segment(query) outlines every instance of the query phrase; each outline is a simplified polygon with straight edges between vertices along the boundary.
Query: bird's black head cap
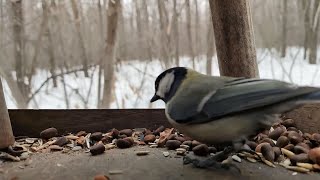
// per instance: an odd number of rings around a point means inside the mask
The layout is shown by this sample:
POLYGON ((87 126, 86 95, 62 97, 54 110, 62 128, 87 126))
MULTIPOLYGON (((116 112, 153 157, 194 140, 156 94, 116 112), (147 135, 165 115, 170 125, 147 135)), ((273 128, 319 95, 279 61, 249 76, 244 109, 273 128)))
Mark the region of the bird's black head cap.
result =
POLYGON ((155 95, 152 97, 151 102, 153 102, 159 99, 161 99, 165 102, 168 102, 173 96, 176 92, 183 80, 186 76, 187 72, 187 68, 183 67, 175 67, 166 70, 159 75, 156 79, 155 84, 155 95))

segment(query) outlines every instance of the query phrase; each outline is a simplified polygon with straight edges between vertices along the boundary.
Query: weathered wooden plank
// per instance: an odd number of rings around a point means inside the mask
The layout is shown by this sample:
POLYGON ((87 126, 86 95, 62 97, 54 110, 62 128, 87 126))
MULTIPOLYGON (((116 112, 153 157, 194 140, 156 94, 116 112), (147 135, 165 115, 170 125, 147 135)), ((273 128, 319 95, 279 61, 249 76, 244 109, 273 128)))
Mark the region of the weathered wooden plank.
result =
POLYGON ((93 132, 100 131, 105 132, 113 128, 121 129, 128 128, 141 128, 139 127, 154 129, 162 125, 168 127, 170 126, 165 116, 163 109, 84 109, 62 110, 43 110, 45 109, 38 110, 21 109, 17 110, 9 110, 9 113, 15 137, 16 136, 23 136, 38 137, 41 131, 49 127, 53 127, 57 128, 60 134, 71 132, 75 133, 81 130, 84 130, 88 132, 93 132))

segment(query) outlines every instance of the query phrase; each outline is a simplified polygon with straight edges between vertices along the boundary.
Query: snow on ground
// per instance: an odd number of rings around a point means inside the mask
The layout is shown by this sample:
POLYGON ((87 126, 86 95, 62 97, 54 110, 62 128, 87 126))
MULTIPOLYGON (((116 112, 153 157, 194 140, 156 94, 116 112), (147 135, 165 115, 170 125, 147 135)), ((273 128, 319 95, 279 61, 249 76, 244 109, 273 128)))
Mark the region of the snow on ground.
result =
MULTIPOLYGON (((115 91, 116 96, 110 108, 164 108, 164 103, 159 101, 154 104, 150 105, 149 101, 154 92, 154 81, 157 75, 161 73, 164 69, 161 63, 156 60, 149 62, 135 60, 128 62, 123 62, 117 65, 115 75, 116 78, 115 91)), ((319 69, 319 65, 312 65, 303 60, 303 49, 291 47, 287 49, 288 55, 284 58, 280 58, 277 52, 264 49, 257 49, 257 55, 259 67, 260 78, 276 79, 294 83, 300 85, 305 85, 320 86, 319 69)), ((70 74, 65 76, 65 81, 67 84, 67 96, 70 102, 70 108, 97 108, 98 68, 92 68, 89 74, 93 73, 93 78, 85 78, 82 71, 76 74, 70 74), (89 99, 86 104, 83 99, 89 99)), ((29 108, 50 109, 63 109, 67 108, 61 78, 58 78, 58 87, 54 88, 51 80, 47 83, 35 97, 35 99, 29 104, 29 108)), ((39 70, 33 79, 33 92, 40 87, 42 83, 46 80, 49 75, 47 71, 39 70)), ((17 108, 15 101, 6 82, 4 82, 5 96, 8 108, 17 108)), ((197 57, 195 70, 205 73, 206 67, 206 56, 197 57)), ((189 57, 181 57, 180 65, 192 68, 192 63, 189 57)), ((219 75, 219 71, 216 57, 214 57, 212 68, 214 75, 219 75)))

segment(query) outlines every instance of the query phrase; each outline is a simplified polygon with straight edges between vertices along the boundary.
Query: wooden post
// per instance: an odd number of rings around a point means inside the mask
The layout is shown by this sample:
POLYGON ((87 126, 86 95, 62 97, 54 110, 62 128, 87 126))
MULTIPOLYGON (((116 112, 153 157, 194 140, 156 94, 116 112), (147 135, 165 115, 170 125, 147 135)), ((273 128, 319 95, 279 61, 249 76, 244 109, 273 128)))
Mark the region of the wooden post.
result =
POLYGON ((214 31, 216 46, 217 54, 219 62, 220 75, 226 76, 241 77, 259 77, 256 59, 256 55, 252 24, 249 0, 209 0, 214 31))
POLYGON ((5 148, 6 148, 9 146, 14 144, 15 140, 13 134, 10 120, 9 116, 8 111, 5 100, 4 95, 2 83, 0 77, 0 149, 5 148))

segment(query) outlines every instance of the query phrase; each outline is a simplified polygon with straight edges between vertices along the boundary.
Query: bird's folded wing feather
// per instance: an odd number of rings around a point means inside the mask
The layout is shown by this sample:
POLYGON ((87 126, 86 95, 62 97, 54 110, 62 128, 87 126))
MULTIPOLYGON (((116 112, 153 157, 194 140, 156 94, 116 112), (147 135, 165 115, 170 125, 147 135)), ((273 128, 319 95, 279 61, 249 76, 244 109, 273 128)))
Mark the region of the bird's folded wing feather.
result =
POLYGON ((319 90, 317 88, 309 87, 298 87, 284 82, 272 80, 254 79, 242 79, 237 81, 233 81, 229 83, 227 83, 221 88, 217 90, 209 97, 207 97, 206 101, 202 106, 202 108, 192 115, 178 120, 179 123, 203 123, 208 121, 212 121, 228 115, 241 112, 263 107, 270 105, 302 96, 319 90))

